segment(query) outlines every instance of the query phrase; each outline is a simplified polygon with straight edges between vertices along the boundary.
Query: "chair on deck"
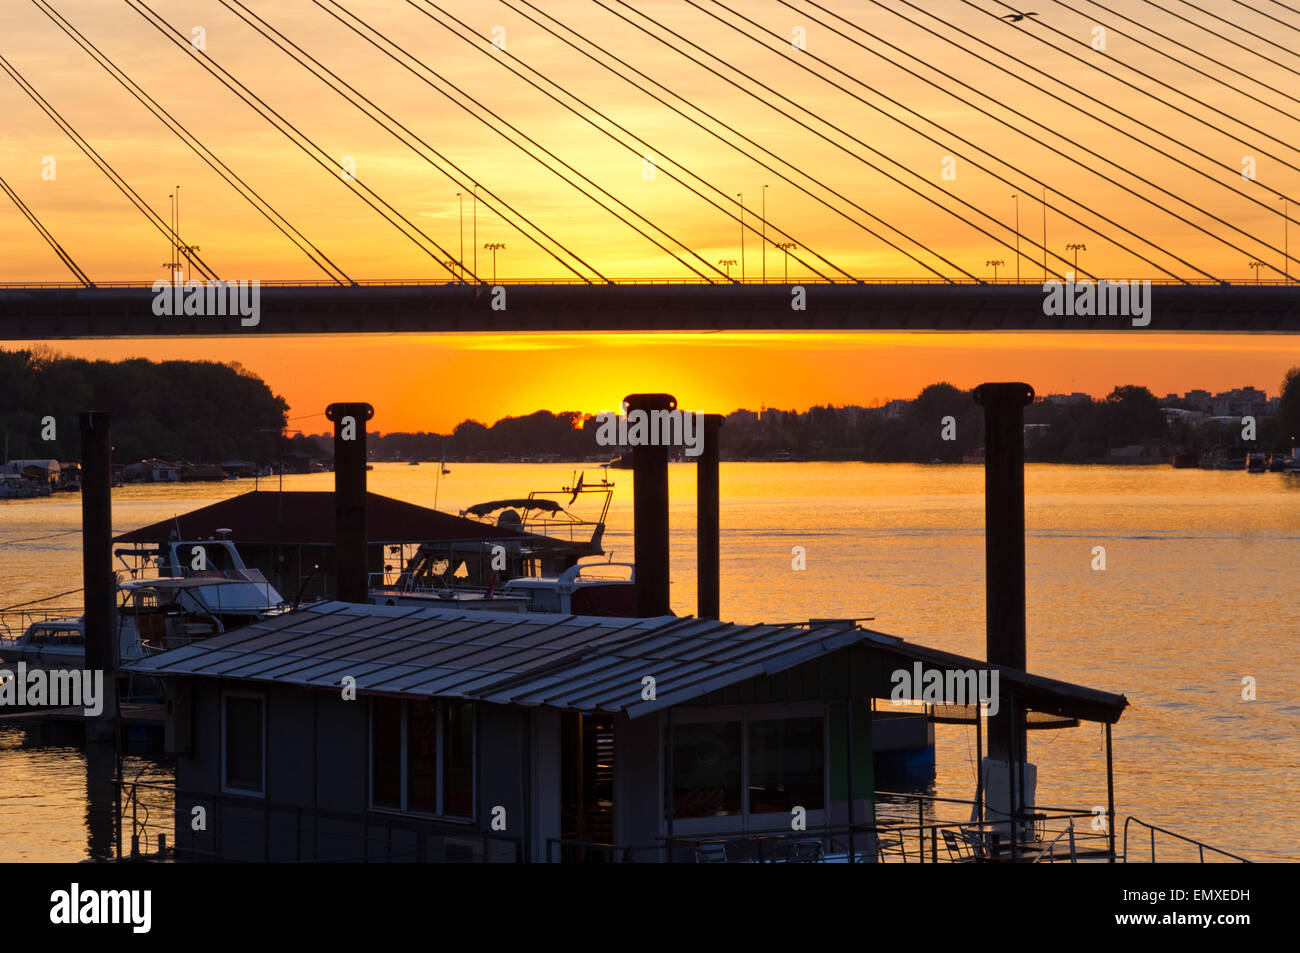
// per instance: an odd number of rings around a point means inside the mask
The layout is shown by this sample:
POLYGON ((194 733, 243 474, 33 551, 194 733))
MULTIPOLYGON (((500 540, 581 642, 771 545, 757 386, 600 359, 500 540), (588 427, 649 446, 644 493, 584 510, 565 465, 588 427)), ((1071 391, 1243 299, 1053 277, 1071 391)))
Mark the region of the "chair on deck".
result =
POLYGON ((821 839, 806 839, 790 843, 785 860, 789 863, 819 863, 824 861, 823 846, 821 839))
POLYGON ((970 862, 981 859, 982 841, 977 835, 966 831, 955 831, 951 829, 943 829, 942 834, 950 861, 955 862, 970 862))
MULTIPOLYGON (((990 849, 982 833, 974 830, 962 829, 957 833, 960 839, 970 851, 969 860, 984 861, 990 859, 990 849)), ((948 834, 945 830, 945 839, 948 834)))
POLYGON ((883 832, 871 831, 868 835, 870 839, 870 847, 875 856, 876 862, 883 863, 886 855, 897 854, 901 859, 903 863, 907 863, 907 854, 904 848, 901 834, 888 831, 883 832))
POLYGON ((725 842, 712 842, 697 845, 695 849, 695 862, 700 863, 709 863, 728 862, 725 842))

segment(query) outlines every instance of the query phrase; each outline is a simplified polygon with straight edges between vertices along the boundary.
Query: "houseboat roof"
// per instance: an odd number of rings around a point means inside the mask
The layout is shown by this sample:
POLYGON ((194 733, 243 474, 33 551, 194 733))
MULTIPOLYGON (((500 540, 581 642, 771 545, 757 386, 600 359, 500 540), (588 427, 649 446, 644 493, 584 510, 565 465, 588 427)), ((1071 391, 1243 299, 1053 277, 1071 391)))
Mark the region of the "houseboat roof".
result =
MULTIPOLYGON (((123 534, 114 540, 119 543, 167 543, 180 533, 183 540, 215 539, 219 530, 228 530, 237 544, 336 545, 335 494, 323 491, 251 491, 123 534)), ((366 493, 366 511, 369 542, 383 544, 415 544, 428 542, 537 539, 534 535, 469 519, 373 493, 366 493)))
POLYGON ((850 694, 891 697, 891 673, 918 663, 931 668, 998 671, 1003 692, 1010 690, 1027 710, 1104 723, 1117 722, 1128 701, 1124 697, 929 648, 847 622, 829 621, 806 625, 746 625, 672 616, 641 619, 520 614, 433 607, 380 606, 330 601, 316 604, 129 664, 124 669, 141 674, 206 677, 337 690, 350 675, 359 694, 463 698, 501 704, 585 711, 623 711, 631 718, 683 703, 721 704, 738 702, 756 692, 771 700, 787 697, 842 699, 850 694), (643 697, 646 675, 654 678, 653 699, 643 697))

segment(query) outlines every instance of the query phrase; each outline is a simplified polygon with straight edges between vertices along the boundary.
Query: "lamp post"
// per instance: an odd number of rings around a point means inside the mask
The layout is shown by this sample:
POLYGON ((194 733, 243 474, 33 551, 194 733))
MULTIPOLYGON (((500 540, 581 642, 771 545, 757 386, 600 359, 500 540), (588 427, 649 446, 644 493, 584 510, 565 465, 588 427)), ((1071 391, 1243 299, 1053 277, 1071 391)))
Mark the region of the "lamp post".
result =
POLYGON ((1018 194, 1013 194, 1012 197, 1015 203, 1015 221, 1016 243, 1016 278, 1018 284, 1020 280, 1021 250, 1020 238, 1019 215, 1019 198, 1018 194))
POLYGON ((1076 276, 1078 272, 1077 261, 1079 251, 1086 251, 1086 245, 1081 243, 1069 243, 1065 246, 1067 251, 1072 251, 1074 255, 1073 260, 1073 265, 1076 276))
POLYGON ((762 197, 762 210, 761 214, 762 222, 762 280, 765 285, 766 282, 765 256, 766 250, 766 205, 765 201, 766 195, 766 190, 770 187, 766 184, 764 184, 761 191, 762 197))
POLYGON ((506 245, 501 242, 490 242, 483 245, 484 249, 492 252, 493 270, 493 284, 497 284, 496 265, 496 251, 505 249, 506 245))
POLYGON ((741 282, 745 281, 745 275, 744 260, 745 256, 744 251, 744 222, 743 218, 744 214, 743 193, 737 193, 737 198, 740 205, 740 252, 741 282))
POLYGON ((1264 262, 1257 260, 1248 261, 1248 267, 1254 270, 1255 274, 1255 279, 1257 286, 1259 283, 1259 275, 1260 269, 1264 267, 1264 262))
POLYGON ((1044 185, 1042 195, 1043 236, 1043 279, 1046 283, 1048 271, 1047 230, 1047 216, 1046 193, 1046 188, 1044 185))
POLYGON ((986 260, 986 265, 992 267, 994 274, 993 281, 997 283, 997 271, 999 266, 1005 265, 1005 261, 1000 259, 986 260))
POLYGON ((784 283, 788 284, 788 255, 789 251, 798 247, 794 242, 787 241, 785 242, 776 243, 776 247, 783 250, 785 262, 784 277, 784 283))
POLYGON ((1289 274, 1289 200, 1285 195, 1279 198, 1283 202, 1284 236, 1284 282, 1289 285, 1290 281, 1289 274))
POLYGON ((736 259, 720 259, 718 264, 723 266, 726 270, 727 277, 730 278, 730 273, 729 271, 730 267, 737 264, 736 259))

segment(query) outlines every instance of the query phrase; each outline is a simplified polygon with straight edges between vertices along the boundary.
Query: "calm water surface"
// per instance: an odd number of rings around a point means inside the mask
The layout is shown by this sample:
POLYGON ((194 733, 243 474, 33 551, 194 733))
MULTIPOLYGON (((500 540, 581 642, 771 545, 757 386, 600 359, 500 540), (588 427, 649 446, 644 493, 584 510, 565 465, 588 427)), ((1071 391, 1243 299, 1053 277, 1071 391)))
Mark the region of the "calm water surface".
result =
MULTIPOLYGON (((1258 860, 1300 860, 1300 677, 1296 580, 1300 579, 1300 476, 1145 467, 1030 466, 1027 470, 1028 654, 1030 671, 1126 695, 1132 704, 1114 729, 1117 810, 1258 860), (1241 700, 1242 677, 1257 679, 1257 701, 1241 700), (1095 546, 1105 547, 1106 571, 1091 569, 1095 546)), ((736 463, 722 465, 722 616, 737 621, 793 622, 815 617, 874 616, 877 629, 934 647, 984 657, 983 469, 977 467, 823 463, 736 463), (806 548, 806 570, 791 569, 794 546, 806 548)), ((0 727, 0 859, 78 860, 87 855, 85 762, 79 745, 48 743, 18 729, 0 727)), ((73 494, 41 500, 0 502, 0 607, 80 587, 80 500, 73 494)), ((1106 802, 1104 743, 1100 726, 1029 733, 1029 755, 1038 766, 1038 803, 1086 808, 1106 802)), ((439 509, 454 511, 473 503, 567 485, 575 474, 573 465, 452 464, 437 489, 439 509)), ((252 480, 115 490, 114 525, 118 533, 254 488, 252 480)), ((695 612, 694 468, 687 464, 671 467, 673 607, 680 615, 695 612)), ((971 799, 975 788, 974 728, 938 726, 936 794, 971 799)), ((377 465, 369 475, 372 491, 432 506, 437 466, 377 465)), ((613 471, 616 488, 605 544, 615 560, 632 560, 630 471, 613 471)), ((285 489, 332 489, 332 474, 286 477, 285 489)), ((165 777, 167 766, 140 760, 130 771, 165 777)), ((80 605, 77 593, 49 604, 80 605)))

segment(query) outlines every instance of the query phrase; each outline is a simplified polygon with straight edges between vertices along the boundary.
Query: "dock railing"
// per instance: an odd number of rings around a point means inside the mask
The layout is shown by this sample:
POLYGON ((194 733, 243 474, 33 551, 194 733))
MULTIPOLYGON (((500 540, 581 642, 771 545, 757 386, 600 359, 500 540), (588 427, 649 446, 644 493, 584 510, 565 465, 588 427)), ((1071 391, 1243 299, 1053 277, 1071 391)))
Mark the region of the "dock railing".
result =
POLYGON ((520 838, 485 832, 463 823, 379 811, 351 812, 275 802, 255 797, 185 790, 171 784, 133 780, 117 780, 117 859, 126 861, 401 862, 520 863, 528 859, 520 838))
POLYGON ((975 802, 923 794, 876 792, 876 816, 873 822, 819 825, 800 831, 780 830, 721 831, 661 838, 655 845, 629 845, 559 838, 547 839, 547 862, 608 863, 722 861, 755 863, 778 862, 886 863, 1076 862, 1081 858, 1110 859, 1109 834, 1082 827, 1080 820, 1096 818, 1091 810, 1028 806, 1014 821, 1021 835, 1013 840, 1006 820, 968 820, 977 813, 975 802), (940 817, 939 812, 949 805, 960 806, 963 817, 940 817))
POLYGON ((1130 815, 1124 820, 1123 861, 1129 863, 1128 835, 1130 823, 1148 829, 1150 833, 1150 854, 1147 862, 1156 863, 1156 837, 1157 833, 1174 839, 1197 848, 1198 862, 1206 863, 1206 850, 1212 853, 1211 861, 1221 857, 1233 862, 1254 863, 1248 859, 1164 828, 1153 825, 1130 815))

